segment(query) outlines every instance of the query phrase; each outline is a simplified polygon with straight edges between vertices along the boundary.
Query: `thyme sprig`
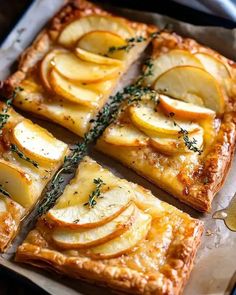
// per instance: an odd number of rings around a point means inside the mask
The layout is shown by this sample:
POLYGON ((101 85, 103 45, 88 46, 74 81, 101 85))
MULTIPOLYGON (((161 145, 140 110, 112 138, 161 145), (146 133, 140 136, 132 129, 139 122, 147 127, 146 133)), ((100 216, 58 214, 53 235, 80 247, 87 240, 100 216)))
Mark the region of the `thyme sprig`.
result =
POLYGON ((180 128, 180 131, 178 132, 183 138, 184 143, 186 147, 190 150, 194 152, 196 152, 200 155, 202 154, 203 150, 201 150, 196 146, 197 142, 197 141, 194 137, 192 140, 189 138, 189 134, 187 130, 183 129, 179 124, 174 121, 174 126, 176 126, 180 128))
MULTIPOLYGON (((62 185, 61 185, 64 181, 64 174, 73 173, 81 159, 87 154, 89 146, 93 143, 100 137, 107 126, 115 119, 118 112, 120 104, 127 99, 129 104, 136 102, 142 99, 148 95, 154 99, 154 93, 156 98, 156 94, 154 91, 147 87, 142 86, 142 75, 150 75, 152 71, 147 70, 138 78, 134 84, 127 86, 121 91, 117 92, 114 96, 110 97, 109 102, 98 113, 95 119, 91 120, 92 126, 88 132, 84 136, 83 141, 75 145, 72 149, 72 153, 64 158, 64 162, 63 166, 57 173, 53 178, 47 188, 44 199, 42 200, 41 204, 38 209, 38 214, 40 215, 47 212, 54 204, 59 196, 63 191, 62 185)), ((147 67, 151 67, 151 61, 150 58, 147 62, 147 67)))
POLYGON ((38 168, 39 166, 39 164, 35 161, 26 156, 22 151, 20 151, 18 147, 16 146, 18 145, 12 144, 11 143, 10 150, 15 153, 22 159, 30 163, 35 167, 38 168))
POLYGON ((108 49, 108 53, 112 53, 116 51, 124 51, 128 52, 134 47, 136 43, 140 43, 145 41, 148 39, 142 36, 137 36, 139 37, 134 37, 127 39, 126 40, 127 44, 122 46, 112 46, 108 49))
POLYGON ((1 135, 2 131, 3 128, 6 124, 10 116, 11 115, 7 114, 9 110, 9 109, 12 105, 13 101, 18 93, 18 92, 23 90, 24 89, 20 87, 16 87, 13 92, 10 98, 6 100, 6 106, 2 109, 2 113, 0 115, 0 133, 1 135))
POLYGON ((8 197, 11 198, 11 195, 4 189, 2 185, 0 185, 0 193, 3 194, 3 195, 8 197))
POLYGON ((128 52, 138 43, 144 42, 148 40, 150 38, 151 40, 157 38, 163 32, 168 30, 169 25, 167 23, 161 30, 150 33, 148 37, 138 36, 136 37, 132 37, 125 40, 127 43, 126 45, 120 46, 112 46, 108 49, 108 53, 112 53, 116 51, 124 51, 128 52))
POLYGON ((105 185, 105 184, 101 178, 97 178, 93 180, 93 184, 94 183, 96 187, 95 188, 91 193, 89 196, 89 198, 88 202, 85 203, 84 206, 89 206, 89 208, 94 208, 94 207, 97 203, 96 199, 102 197, 101 194, 101 190, 100 190, 103 185, 105 185))

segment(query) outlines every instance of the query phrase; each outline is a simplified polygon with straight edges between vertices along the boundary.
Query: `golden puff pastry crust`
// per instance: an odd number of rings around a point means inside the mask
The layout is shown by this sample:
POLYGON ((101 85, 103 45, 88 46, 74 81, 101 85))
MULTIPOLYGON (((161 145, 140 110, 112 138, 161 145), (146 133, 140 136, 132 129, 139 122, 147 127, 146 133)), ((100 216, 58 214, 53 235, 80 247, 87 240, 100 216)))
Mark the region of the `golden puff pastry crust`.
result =
MULTIPOLYGON (((113 157, 134 170, 139 174, 151 181, 183 202, 188 204, 199 211, 210 211, 213 198, 223 185, 226 177, 231 165, 235 148, 236 131, 235 86, 235 63, 209 48, 203 46, 191 39, 185 39, 174 33, 162 32, 158 37, 152 41, 153 47, 153 51, 151 57, 154 60, 160 56, 176 49, 187 51, 193 54, 197 52, 204 53, 216 58, 222 62, 231 74, 231 83, 226 94, 224 93, 225 106, 224 113, 214 119, 214 133, 209 136, 211 143, 204 147, 201 155, 194 153, 170 156, 160 152, 149 145, 133 147, 118 145, 114 145, 105 141, 105 134, 98 140, 97 149, 104 153, 113 157)), ((123 124, 123 120, 118 117, 114 124, 123 124)))
MULTIPOLYGON (((70 191, 70 197, 74 205, 77 195, 73 191, 81 192, 87 189, 86 185, 91 183, 93 177, 98 177, 104 180, 108 186, 118 185, 123 188, 127 188, 134 193, 132 200, 137 208, 151 217, 151 225, 144 238, 133 247, 114 257, 107 258, 93 257, 86 253, 93 252, 93 248, 78 249, 72 246, 64 249, 53 241, 53 231, 63 226, 53 223, 48 213, 40 218, 37 223, 36 228, 29 233, 27 238, 17 250, 16 261, 28 263, 44 269, 52 270, 70 277, 83 280, 100 285, 108 286, 112 288, 126 293, 145 294, 181 294, 193 266, 193 261, 199 244, 203 229, 203 225, 201 221, 193 219, 188 215, 164 202, 160 201, 151 194, 151 192, 137 185, 118 178, 92 160, 87 157, 80 164, 75 178, 67 188, 65 193, 60 197, 55 207, 65 206, 67 200, 66 195, 70 191), (86 184, 83 179, 84 175, 92 175, 86 178, 86 184)), ((109 242, 118 242, 117 237, 109 242)), ((99 206, 99 199, 97 199, 97 206, 99 206)))
MULTIPOLYGON (((40 74, 38 73, 41 61, 50 51, 61 49, 65 49, 57 41, 62 30, 69 24, 75 20, 90 16, 113 16, 94 4, 84 0, 74 0, 68 2, 57 15, 53 17, 50 23, 38 36, 30 47, 23 52, 19 61, 18 70, 7 79, 4 84, 3 91, 6 95, 12 92, 15 87, 20 85, 25 91, 21 92, 14 101, 15 106, 35 114, 38 116, 62 125, 81 137, 90 128, 90 121, 102 107, 108 99, 110 94, 114 91, 120 78, 134 61, 138 58, 148 44, 149 40, 139 43, 132 55, 130 55, 125 64, 121 69, 116 77, 111 80, 104 93, 100 95, 100 99, 96 102, 96 106, 93 107, 67 100, 63 95, 59 95, 53 91, 48 91, 41 79, 39 78, 40 74)), ((141 23, 132 22, 123 18, 119 18, 138 36, 148 37, 152 32, 158 29, 154 26, 148 25, 141 23)), ((74 50, 69 48, 70 52, 74 50)))
POLYGON ((0 186, 1 190, 0 197, 0 251, 3 252, 7 248, 19 229, 20 222, 32 208, 39 198, 43 190, 54 174, 62 164, 65 156, 68 152, 68 148, 66 144, 57 140, 47 131, 17 113, 11 107, 6 111, 6 104, 0 103, 1 114, 8 116, 6 123, 1 130, 0 141, 0 186), (50 152, 50 148, 46 147, 44 139, 49 147, 52 142, 56 145, 54 150, 50 152))
POLYGON ((17 231, 18 231, 20 222, 25 213, 25 209, 20 205, 9 198, 8 198, 4 197, 2 197, 0 202, 6 206, 6 210, 2 210, 0 213, 0 251, 3 252, 9 244, 11 241, 16 235, 17 231))

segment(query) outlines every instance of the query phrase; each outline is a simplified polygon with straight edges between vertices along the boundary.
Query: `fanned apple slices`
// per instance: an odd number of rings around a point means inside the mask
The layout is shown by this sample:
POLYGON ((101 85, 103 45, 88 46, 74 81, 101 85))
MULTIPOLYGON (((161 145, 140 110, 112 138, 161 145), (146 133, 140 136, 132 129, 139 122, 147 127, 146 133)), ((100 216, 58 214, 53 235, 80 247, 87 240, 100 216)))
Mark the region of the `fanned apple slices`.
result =
MULTIPOLYGON (((58 270, 62 273, 78 279, 82 278, 88 280, 92 277, 94 283, 109 284, 110 287, 126 293, 143 294, 149 293, 156 294, 165 294, 167 289, 169 294, 178 294, 175 289, 182 290, 184 282, 183 277, 189 275, 203 229, 201 221, 193 219, 188 215, 153 196, 151 192, 135 184, 119 178, 86 156, 79 166, 74 179, 68 184, 64 193, 60 196, 55 205, 49 212, 40 217, 35 227, 17 251, 16 260, 22 262, 31 263, 35 266, 58 270), (50 216, 50 211, 64 208, 64 219, 70 219, 70 205, 79 202, 88 202, 92 192, 96 191, 96 178, 102 180, 101 193, 95 198, 96 202, 91 208, 86 205, 87 215, 91 217, 89 227, 83 228, 69 228, 63 224, 56 223, 50 216), (112 219, 104 221, 104 212, 101 202, 107 198, 107 208, 109 212, 109 203, 117 207, 116 212, 120 212, 115 216, 112 212, 112 219), (120 210, 119 200, 126 200, 127 205, 124 210, 120 210), (92 211, 101 212, 96 215, 101 221, 94 223, 92 211), (166 271, 176 274, 174 278, 168 276, 166 271), (112 197, 103 193, 104 191, 113 192, 112 197)), ((81 206, 78 210, 77 216, 83 216, 83 210, 81 206)))
POLYGON ((115 146, 126 147, 135 147, 139 148, 147 146, 167 155, 174 155, 184 153, 188 153, 193 150, 186 145, 186 140, 193 142, 196 149, 200 152, 203 146, 204 136, 204 130, 201 126, 202 124, 202 120, 207 120, 212 121, 216 113, 207 108, 199 107, 195 110, 194 105, 169 98, 161 94, 157 105, 152 101, 144 101, 127 107, 128 112, 122 112, 117 121, 107 127, 103 135, 104 141, 115 146), (130 122, 123 123, 123 119, 127 121, 127 115, 128 113, 130 122), (195 119, 195 123, 191 121, 195 119), (196 120, 200 120, 200 123, 196 120))
POLYGON ((55 206, 45 215, 46 221, 51 227, 50 235, 54 243, 59 247, 65 249, 83 249, 87 255, 97 258, 107 258, 119 256, 124 252, 127 252, 146 236, 151 224, 151 216, 142 212, 135 204, 136 196, 132 188, 124 180, 120 180, 88 158, 86 158, 80 165, 76 176, 67 187, 55 206), (102 184, 98 189, 96 185, 98 178, 102 184), (94 196, 94 192, 99 190, 99 194, 94 196), (92 196, 94 197, 93 202, 91 200, 92 196))
POLYGON ((1 131, 0 156, 0 187, 1 197, 6 199, 1 203, 0 220, 4 225, 2 229, 7 234, 3 241, 0 237, 0 250, 3 251, 17 231, 21 219, 30 209, 36 202, 40 196, 42 191, 55 172, 62 164, 65 156, 68 152, 68 148, 66 144, 58 140, 46 130, 19 115, 10 107, 7 111, 7 106, 1 102, 1 111, 7 116, 7 120, 1 131))
POLYGON ((217 112, 217 114, 222 115, 225 108, 225 100, 227 99, 227 95, 232 95, 232 89, 233 82, 229 64, 227 60, 212 50, 204 48, 192 40, 188 40, 180 39, 173 48, 169 48, 168 52, 159 50, 162 44, 165 47, 169 40, 175 40, 173 43, 180 37, 175 37, 171 35, 161 34, 163 36, 158 40, 154 40, 154 49, 152 70, 152 74, 146 77, 145 78, 145 84, 155 89, 159 92, 170 96, 174 98, 189 102, 196 105, 205 106, 217 112), (159 49, 155 51, 156 46, 159 49))
POLYGON ((158 29, 153 26, 129 21, 123 18, 110 15, 92 4, 89 10, 73 7, 69 18, 63 18, 69 12, 65 6, 57 19, 56 30, 54 23, 40 35, 22 58, 18 73, 13 74, 5 83, 6 94, 13 91, 14 87, 19 86, 25 89, 13 99, 16 106, 25 110, 39 115, 60 124, 80 136, 90 129, 91 122, 109 98, 120 86, 119 81, 121 77, 139 57, 149 43, 151 33, 158 29), (18 75, 19 71, 26 74, 18 75))
POLYGON ((169 96, 198 105, 202 105, 207 107, 215 111, 219 114, 222 114, 224 110, 224 98, 223 94, 219 85, 212 75, 202 69, 197 67, 187 66, 179 66, 170 69, 157 78, 154 84, 154 89, 169 96))
POLYGON ((233 74, 235 63, 222 56, 218 53, 197 43, 191 39, 185 39, 175 33, 161 32, 159 36, 152 41, 153 51, 150 61, 144 68, 144 75, 141 81, 143 87, 140 92, 147 91, 145 95, 139 99, 128 99, 119 111, 116 119, 111 125, 107 127, 102 136, 97 143, 97 148, 102 152, 115 158, 123 163, 182 201, 201 211, 209 211, 213 198, 222 185, 229 169, 235 144, 236 131, 234 119, 235 105, 235 98, 233 86, 236 82, 233 74), (155 97, 155 103, 152 96, 155 92, 160 95, 155 97), (148 99, 148 91, 151 91, 150 97, 148 99))
POLYGON ((58 39, 58 43, 64 46, 69 47, 74 46, 77 41, 83 36, 87 33, 95 30, 98 31, 107 31, 116 34, 124 39, 128 39, 134 36, 134 32, 128 23, 128 22, 121 18, 117 17, 97 15, 90 15, 81 18, 70 23, 66 27, 60 34, 58 39))

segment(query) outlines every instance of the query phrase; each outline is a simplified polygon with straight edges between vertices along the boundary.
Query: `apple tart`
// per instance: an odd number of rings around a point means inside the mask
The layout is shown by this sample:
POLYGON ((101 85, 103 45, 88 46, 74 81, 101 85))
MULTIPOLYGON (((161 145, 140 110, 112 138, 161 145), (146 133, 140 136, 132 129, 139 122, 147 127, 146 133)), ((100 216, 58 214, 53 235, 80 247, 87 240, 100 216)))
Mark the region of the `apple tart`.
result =
POLYGON ((0 251, 4 251, 15 236, 19 227, 20 222, 38 200, 43 190, 56 171, 62 164, 65 156, 68 152, 68 148, 66 144, 58 140, 54 137, 46 130, 15 112, 12 108, 1 102, 0 106, 1 110, 1 123, 0 146, 0 251))
POLYGON ((149 191, 138 185, 117 177, 107 170, 103 168, 90 158, 85 157, 79 166, 75 177, 66 187, 64 192, 59 198, 53 208, 39 218, 35 228, 28 235, 25 241, 17 248, 16 261, 32 264, 41 268, 57 271, 73 278, 108 286, 114 289, 129 293, 144 294, 180 294, 189 276, 203 229, 203 225, 201 221, 192 218, 187 214, 156 198, 149 191))
POLYGON ((235 100, 235 64, 211 49, 202 46, 190 39, 184 39, 174 33, 173 34, 162 32, 153 42, 153 52, 150 63, 143 77, 141 89, 149 90, 149 95, 140 96, 139 99, 130 97, 126 101, 121 107, 114 122, 108 126, 97 144, 97 148, 104 153, 109 155, 120 161, 182 201, 201 211, 210 211, 213 198, 223 184, 232 161, 235 144, 235 113, 236 109, 235 100))
POLYGON ((118 85, 122 75, 127 71, 130 66, 141 54, 149 42, 151 33, 157 30, 156 27, 129 21, 123 18, 114 16, 91 3, 83 0, 75 0, 69 2, 53 19, 51 25, 42 32, 28 49, 22 55, 17 72, 10 76, 5 83, 5 92, 9 94, 16 85, 25 89, 19 93, 14 101, 15 106, 62 125, 81 137, 89 129, 91 119, 95 117, 98 112, 118 85))

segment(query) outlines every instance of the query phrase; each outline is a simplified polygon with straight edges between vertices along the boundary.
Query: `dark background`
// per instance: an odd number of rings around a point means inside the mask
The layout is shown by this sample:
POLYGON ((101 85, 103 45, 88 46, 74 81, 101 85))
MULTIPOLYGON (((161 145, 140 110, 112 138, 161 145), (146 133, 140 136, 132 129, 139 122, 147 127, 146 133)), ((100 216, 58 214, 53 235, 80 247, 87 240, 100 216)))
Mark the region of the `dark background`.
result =
MULTIPOLYGON (((184 21, 198 25, 214 25, 223 26, 228 28, 232 28, 236 27, 235 23, 228 20, 216 17, 203 13, 198 12, 189 8, 180 5, 168 0, 155 0, 155 2, 150 0, 141 1, 125 0, 109 0, 105 1, 95 1, 98 2, 113 3, 116 5, 136 9, 143 11, 149 11, 161 13, 178 19, 184 21)), ((32 1, 26 0, 0 0, 0 43, 1 43, 14 26, 16 22, 20 19, 23 13, 32 1)), ((0 267, 0 295, 46 295, 46 293, 33 286, 28 282, 22 281, 13 274, 0 267)))

